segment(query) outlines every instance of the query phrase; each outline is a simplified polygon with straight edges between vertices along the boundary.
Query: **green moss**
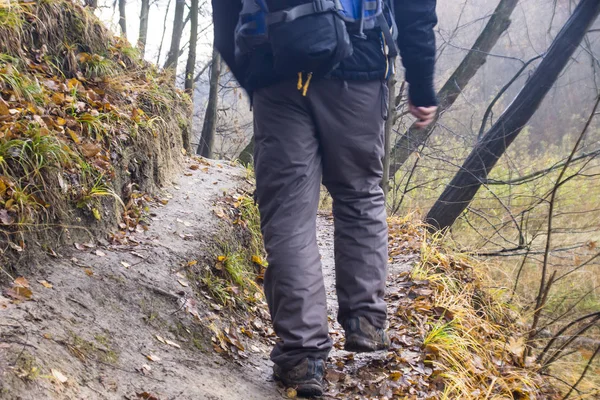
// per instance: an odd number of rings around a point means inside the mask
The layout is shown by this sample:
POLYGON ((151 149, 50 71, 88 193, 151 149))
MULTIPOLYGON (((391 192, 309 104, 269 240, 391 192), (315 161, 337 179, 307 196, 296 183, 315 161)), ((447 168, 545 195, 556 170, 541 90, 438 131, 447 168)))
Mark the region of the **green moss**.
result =
POLYGON ((41 369, 35 357, 31 354, 24 350, 19 356, 19 357, 16 361, 14 372, 20 378, 26 381, 33 381, 37 379, 40 375, 41 369))
POLYGON ((70 333, 71 341, 71 350, 77 357, 81 358, 81 357, 94 359, 107 364, 116 364, 119 359, 118 353, 112 348, 112 344, 109 338, 101 334, 95 336, 95 340, 97 344, 82 338, 72 331, 70 333))

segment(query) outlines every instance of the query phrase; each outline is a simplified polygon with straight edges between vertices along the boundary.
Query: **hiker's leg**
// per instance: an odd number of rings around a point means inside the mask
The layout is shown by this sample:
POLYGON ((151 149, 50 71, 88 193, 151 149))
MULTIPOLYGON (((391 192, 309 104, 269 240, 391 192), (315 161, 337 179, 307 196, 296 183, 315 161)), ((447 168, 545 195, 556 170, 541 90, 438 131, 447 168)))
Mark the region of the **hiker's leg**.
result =
POLYGON ((275 330, 281 341, 276 344, 271 356, 273 362, 284 368, 292 367, 307 357, 326 359, 332 344, 328 334, 326 298, 316 237, 316 215, 319 199, 321 175, 321 158, 313 120, 304 100, 294 84, 290 82, 259 90, 254 96, 255 140, 255 169, 257 185, 256 193, 261 216, 261 223, 269 265, 266 271, 264 287, 275 330))
POLYGON ((335 245, 336 283, 339 306, 338 320, 342 323, 348 318, 363 316, 378 329, 384 327, 386 316, 386 305, 384 301, 385 282, 387 273, 387 228, 384 196, 381 188, 382 170, 384 118, 387 112, 387 88, 381 81, 347 82, 329 80, 320 82, 309 89, 309 95, 321 141, 322 149, 324 182, 333 198, 333 209, 335 225, 335 245))

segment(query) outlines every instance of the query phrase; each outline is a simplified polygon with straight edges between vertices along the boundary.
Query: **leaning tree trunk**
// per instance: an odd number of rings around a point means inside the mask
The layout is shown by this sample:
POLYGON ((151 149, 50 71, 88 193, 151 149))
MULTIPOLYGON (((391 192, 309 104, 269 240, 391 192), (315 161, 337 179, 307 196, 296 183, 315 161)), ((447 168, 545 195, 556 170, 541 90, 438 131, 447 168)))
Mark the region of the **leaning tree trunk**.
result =
POLYGON ((470 51, 439 92, 438 97, 440 101, 439 111, 434 121, 428 128, 418 129, 414 125, 400 138, 396 142, 392 151, 392 164, 389 171, 390 176, 394 176, 398 170, 418 147, 424 143, 434 129, 440 113, 452 106, 460 94, 477 72, 485 63, 488 55, 501 36, 510 26, 510 17, 519 0, 501 0, 487 24, 475 42, 470 51))
POLYGON ((584 37, 587 31, 600 13, 600 0, 582 0, 555 39, 543 60, 512 103, 473 149, 461 168, 428 213, 426 220, 436 231, 450 227, 470 203, 496 163, 533 115, 584 37))
POLYGON ((150 0, 142 0, 141 3, 140 18, 140 22, 138 40, 138 48, 140 52, 142 59, 144 56, 147 39, 148 25, 149 12, 150 6, 150 0))
POLYGON ((190 9, 191 19, 190 39, 189 46, 189 53, 186 66, 185 81, 185 90, 193 97, 193 93, 195 78, 194 74, 196 61, 196 52, 198 33, 198 22, 199 4, 199 0, 191 0, 191 11, 190 9))
POLYGON ((119 23, 121 31, 122 37, 127 38, 127 31, 126 10, 126 0, 120 0, 118 1, 119 13, 119 23))
POLYGON ((197 154, 210 159, 213 155, 213 153, 217 116, 218 96, 221 71, 221 57, 216 48, 217 47, 213 47, 213 52, 211 69, 210 82, 209 97, 200 140, 197 150, 197 154))
POLYGON ((169 51, 164 66, 165 69, 170 68, 177 68, 177 65, 180 53, 180 44, 184 25, 183 18, 185 6, 185 0, 176 0, 176 4, 174 18, 171 42, 170 50, 169 51))

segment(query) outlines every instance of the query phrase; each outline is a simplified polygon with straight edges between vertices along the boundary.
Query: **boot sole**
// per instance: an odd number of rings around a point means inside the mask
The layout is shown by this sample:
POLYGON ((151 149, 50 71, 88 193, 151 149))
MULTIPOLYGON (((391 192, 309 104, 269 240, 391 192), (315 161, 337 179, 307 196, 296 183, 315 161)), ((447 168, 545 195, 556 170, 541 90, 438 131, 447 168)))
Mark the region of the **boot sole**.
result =
POLYGON ((352 335, 346 339, 344 350, 351 352, 360 353, 382 351, 389 349, 389 345, 384 344, 379 342, 356 335, 352 335))
POLYGON ((296 390, 298 396, 305 397, 319 397, 323 395, 323 389, 322 385, 316 381, 309 381, 300 383, 296 382, 290 382, 283 379, 279 376, 274 374, 275 380, 280 381, 287 388, 292 388, 296 390))
POLYGON ((321 385, 317 383, 309 383, 305 384, 297 385, 296 389, 298 396, 305 397, 319 397, 323 395, 323 389, 321 385))

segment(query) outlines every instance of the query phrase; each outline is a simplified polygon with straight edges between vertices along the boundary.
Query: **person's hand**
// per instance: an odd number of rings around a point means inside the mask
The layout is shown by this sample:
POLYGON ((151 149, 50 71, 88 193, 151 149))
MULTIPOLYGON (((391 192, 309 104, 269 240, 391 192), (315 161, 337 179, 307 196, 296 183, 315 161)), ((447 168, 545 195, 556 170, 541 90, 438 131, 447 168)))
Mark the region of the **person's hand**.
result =
POLYGON ((435 117, 438 108, 437 106, 425 107, 416 107, 409 103, 409 111, 417 120, 414 125, 418 128, 421 129, 428 127, 433 121, 435 117))

